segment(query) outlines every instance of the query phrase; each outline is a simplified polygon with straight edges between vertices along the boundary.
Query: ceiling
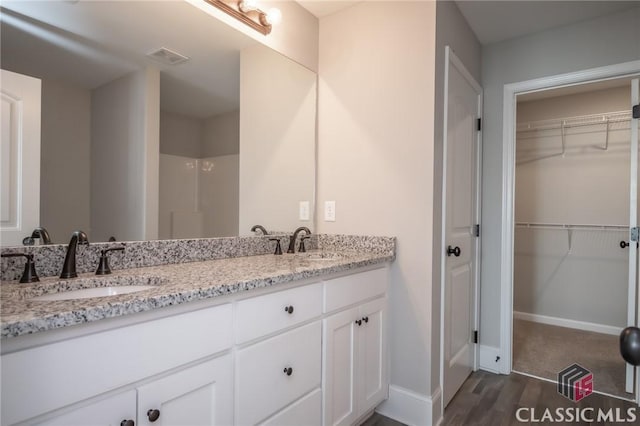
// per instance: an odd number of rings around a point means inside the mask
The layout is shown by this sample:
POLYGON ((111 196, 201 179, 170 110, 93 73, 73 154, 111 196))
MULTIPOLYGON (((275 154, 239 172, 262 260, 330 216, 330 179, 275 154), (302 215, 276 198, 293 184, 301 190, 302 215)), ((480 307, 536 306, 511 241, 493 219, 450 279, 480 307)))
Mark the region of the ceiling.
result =
POLYGON ((456 0, 457 5, 481 44, 489 44, 543 31, 618 12, 639 6, 637 1, 484 1, 480 0, 470 1, 456 0))
POLYGON ((362 1, 351 1, 329 0, 296 0, 299 4, 310 12, 310 13, 319 18, 332 14, 338 11, 351 6, 362 1))
MULTIPOLYGON (((485 45, 543 31, 626 10, 638 6, 639 2, 634 0, 622 1, 593 1, 589 0, 557 1, 544 0, 532 1, 511 1, 455 0, 460 10, 481 43, 485 45)), ((296 0, 299 4, 315 16, 321 18, 363 1, 321 0, 296 0)))
POLYGON ((150 64, 161 70, 161 107, 165 110, 201 118, 234 110, 239 107, 239 82, 240 50, 257 42, 187 2, 177 1, 124 1, 120 2, 100 1, 18 1, 2 0, 0 37, 3 68, 42 78, 47 78, 89 89, 93 89, 135 70, 150 64), (190 58, 188 62, 177 65, 165 65, 146 55, 164 46, 190 58))

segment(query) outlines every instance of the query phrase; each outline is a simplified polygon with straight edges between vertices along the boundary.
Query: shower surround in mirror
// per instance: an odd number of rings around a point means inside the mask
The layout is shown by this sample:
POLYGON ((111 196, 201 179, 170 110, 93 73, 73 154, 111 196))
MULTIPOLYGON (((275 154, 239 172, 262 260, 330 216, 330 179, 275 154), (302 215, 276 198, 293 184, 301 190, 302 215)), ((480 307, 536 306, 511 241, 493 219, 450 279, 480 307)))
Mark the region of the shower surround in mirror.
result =
POLYGON ((66 243, 73 230, 83 229, 92 241, 106 241, 111 235, 124 242, 164 238, 229 236, 249 233, 250 226, 260 222, 270 229, 294 229, 299 225, 313 226, 313 220, 302 222, 297 218, 299 201, 310 200, 314 212, 316 74, 186 2, 117 2, 97 2, 3 1, 1 12, 1 67, 42 80, 41 194, 23 194, 41 199, 39 225, 48 229, 55 243, 66 243), (210 138, 197 153, 183 152, 193 134, 187 132, 167 134, 167 116, 200 123, 201 139, 210 138), (191 58, 188 62, 169 66, 146 55, 166 45, 191 58), (199 163, 200 176, 191 176, 183 187, 177 183, 187 178, 176 163, 199 163), (212 124, 234 114, 233 144, 229 144, 228 122, 223 133, 212 124), (166 150, 166 138, 173 138, 174 145, 182 145, 182 151, 166 150), (186 22, 191 31, 183 31, 186 22))

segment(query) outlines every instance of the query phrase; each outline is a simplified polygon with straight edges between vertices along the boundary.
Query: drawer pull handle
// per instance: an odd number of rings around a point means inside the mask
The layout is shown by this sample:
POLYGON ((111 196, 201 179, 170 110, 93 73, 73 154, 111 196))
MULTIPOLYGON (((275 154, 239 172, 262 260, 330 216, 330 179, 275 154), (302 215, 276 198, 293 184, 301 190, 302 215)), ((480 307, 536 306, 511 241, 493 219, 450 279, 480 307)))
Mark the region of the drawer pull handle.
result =
POLYGON ((292 306, 286 306, 284 310, 289 314, 292 314, 294 311, 294 307, 292 306))
POLYGON ((359 326, 363 325, 362 324, 362 320, 356 320, 355 323, 359 326))
POLYGON ((288 376, 291 376, 293 372, 293 369, 290 367, 285 367, 283 372, 288 376))
POLYGON ((149 411, 148 409, 147 415, 150 422, 155 422, 160 416, 160 411, 156 409, 150 409, 149 411))
POLYGON ((368 317, 363 317, 362 320, 366 323, 368 323, 369 319, 368 317))
POLYGON ((125 419, 124 421, 123 419, 120 425, 121 426, 135 426, 135 422, 133 420, 129 419, 125 419))

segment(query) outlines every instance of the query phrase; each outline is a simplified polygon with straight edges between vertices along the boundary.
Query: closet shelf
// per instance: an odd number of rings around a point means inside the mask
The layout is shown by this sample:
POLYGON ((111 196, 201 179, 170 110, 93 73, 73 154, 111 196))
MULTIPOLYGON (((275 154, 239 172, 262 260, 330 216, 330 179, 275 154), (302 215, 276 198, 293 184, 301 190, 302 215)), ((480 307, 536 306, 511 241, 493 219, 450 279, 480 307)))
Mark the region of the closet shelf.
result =
POLYGON ((516 132, 528 132, 548 130, 553 130, 566 129, 574 127, 579 127, 599 125, 607 125, 606 131, 609 125, 620 123, 626 123, 631 121, 631 110, 610 112, 597 114, 569 117, 528 122, 517 123, 516 132))
POLYGON ((624 231, 629 231, 629 225, 613 225, 591 224, 566 224, 544 223, 516 222, 515 227, 518 228, 543 229, 575 230, 601 230, 624 231))

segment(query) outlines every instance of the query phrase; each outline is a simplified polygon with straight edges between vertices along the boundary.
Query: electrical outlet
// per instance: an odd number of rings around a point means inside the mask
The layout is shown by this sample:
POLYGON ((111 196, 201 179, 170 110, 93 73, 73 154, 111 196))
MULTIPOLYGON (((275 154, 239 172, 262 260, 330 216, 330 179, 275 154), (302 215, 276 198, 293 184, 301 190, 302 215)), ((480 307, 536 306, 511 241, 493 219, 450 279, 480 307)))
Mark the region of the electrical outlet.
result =
POLYGON ((325 221, 330 221, 332 222, 336 220, 336 205, 335 201, 325 201, 325 205, 324 216, 325 221))
POLYGON ((299 220, 304 221, 309 221, 310 219, 310 205, 309 201, 300 201, 299 204, 299 220))

